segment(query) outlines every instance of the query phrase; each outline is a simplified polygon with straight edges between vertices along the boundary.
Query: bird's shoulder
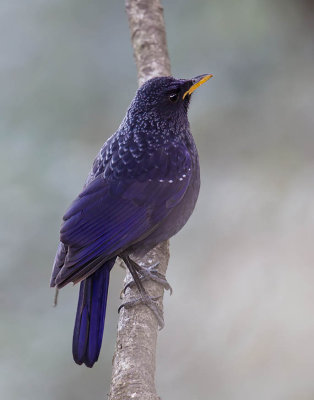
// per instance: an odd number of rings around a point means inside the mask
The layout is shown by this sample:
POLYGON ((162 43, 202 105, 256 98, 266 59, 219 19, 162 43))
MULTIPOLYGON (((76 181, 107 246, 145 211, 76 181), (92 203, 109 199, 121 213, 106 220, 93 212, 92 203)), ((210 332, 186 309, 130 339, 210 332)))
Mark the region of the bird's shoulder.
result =
POLYGON ((85 187, 98 176, 102 175, 106 181, 130 181, 134 180, 141 181, 150 180, 170 180, 180 179, 189 173, 192 167, 192 157, 190 148, 185 142, 157 136, 141 135, 135 135, 121 131, 117 131, 114 135, 109 138, 102 147, 94 161, 92 169, 86 182, 85 187))

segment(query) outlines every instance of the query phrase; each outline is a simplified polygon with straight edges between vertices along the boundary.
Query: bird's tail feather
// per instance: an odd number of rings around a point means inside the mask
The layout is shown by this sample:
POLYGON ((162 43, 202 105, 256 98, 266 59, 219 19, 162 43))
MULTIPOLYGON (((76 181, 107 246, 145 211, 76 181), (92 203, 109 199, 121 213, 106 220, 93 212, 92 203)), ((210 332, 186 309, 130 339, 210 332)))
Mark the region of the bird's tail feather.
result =
POLYGON ((101 347, 104 325, 106 310, 107 297, 109 285, 109 279, 110 271, 114 264, 115 258, 108 261, 93 274, 81 282, 75 323, 73 337, 73 344, 72 348, 74 361, 78 364, 84 364, 90 368, 97 361, 101 347))

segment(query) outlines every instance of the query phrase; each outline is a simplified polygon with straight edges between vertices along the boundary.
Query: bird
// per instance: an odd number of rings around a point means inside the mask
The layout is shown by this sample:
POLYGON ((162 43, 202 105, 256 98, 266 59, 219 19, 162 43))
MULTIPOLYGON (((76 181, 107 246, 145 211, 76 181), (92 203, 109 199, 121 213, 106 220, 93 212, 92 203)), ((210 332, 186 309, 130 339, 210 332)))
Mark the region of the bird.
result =
MULTIPOLYGON (((93 165, 81 192, 74 200, 64 215, 60 231, 60 239, 53 265, 50 286, 60 289, 71 282, 75 284, 81 282, 73 336, 72 349, 74 361, 79 365, 83 364, 91 368, 98 359, 101 348, 105 319, 110 272, 119 256, 130 271, 141 296, 141 300, 154 312, 160 325, 164 324, 154 301, 149 297, 140 280, 146 269, 133 262, 132 256, 141 257, 158 244, 174 236, 186 223, 193 211, 198 197, 200 186, 200 172, 198 152, 190 130, 188 111, 192 94, 196 89, 211 78, 212 74, 204 74, 190 79, 176 79, 172 76, 156 77, 145 82, 137 91, 118 129, 103 145, 94 161, 93 165)), ((148 275, 169 289, 166 279, 152 267, 148 275)))

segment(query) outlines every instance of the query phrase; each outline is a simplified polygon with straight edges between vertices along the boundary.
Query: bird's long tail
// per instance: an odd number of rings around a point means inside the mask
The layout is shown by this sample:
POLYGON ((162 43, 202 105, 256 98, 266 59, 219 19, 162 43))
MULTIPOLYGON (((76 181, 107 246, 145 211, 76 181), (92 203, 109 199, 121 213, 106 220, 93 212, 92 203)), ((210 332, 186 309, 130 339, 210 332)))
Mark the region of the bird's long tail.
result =
POLYGON ((107 297, 109 285, 109 279, 110 271, 114 264, 115 258, 108 261, 93 274, 81 282, 75 323, 73 337, 73 343, 72 348, 74 361, 78 364, 84 363, 87 367, 92 367, 94 363, 98 360, 99 353, 101 348, 104 325, 106 310, 107 297))

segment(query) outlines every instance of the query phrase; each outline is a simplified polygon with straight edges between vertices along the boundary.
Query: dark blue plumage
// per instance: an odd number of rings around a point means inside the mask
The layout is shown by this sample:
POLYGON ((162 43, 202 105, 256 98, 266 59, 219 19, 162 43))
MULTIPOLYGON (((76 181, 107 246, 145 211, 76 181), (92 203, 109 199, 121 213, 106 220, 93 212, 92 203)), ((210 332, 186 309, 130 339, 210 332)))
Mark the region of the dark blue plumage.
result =
POLYGON ((78 304, 78 309, 76 317, 73 338, 73 358, 77 364, 85 363, 88 367, 92 367, 95 361, 97 361, 101 346, 104 326, 110 272, 115 262, 115 258, 108 261, 93 274, 81 282, 78 304))
POLYGON ((117 131, 104 145, 96 158, 83 190, 66 212, 60 233, 60 241, 52 272, 51 285, 60 288, 71 282, 81 282, 80 292, 73 341, 73 357, 78 364, 85 363, 90 368, 98 358, 101 345, 105 314, 110 271, 117 256, 124 254, 142 255, 159 243, 170 238, 182 228, 193 211, 198 195, 200 182, 198 155, 189 127, 187 112, 191 94, 195 88, 211 76, 206 75, 189 80, 177 80, 171 77, 155 78, 145 83, 138 91, 117 131))

